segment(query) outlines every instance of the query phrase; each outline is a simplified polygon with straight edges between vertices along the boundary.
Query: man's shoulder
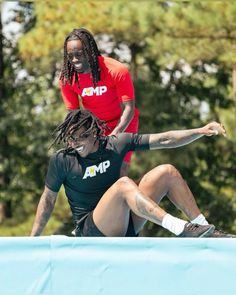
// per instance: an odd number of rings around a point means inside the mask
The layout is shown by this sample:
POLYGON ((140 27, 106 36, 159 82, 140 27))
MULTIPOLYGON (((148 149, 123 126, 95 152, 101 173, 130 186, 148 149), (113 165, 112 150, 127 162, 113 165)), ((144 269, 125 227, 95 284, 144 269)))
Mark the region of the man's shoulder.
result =
POLYGON ((75 151, 73 150, 68 150, 64 148, 65 149, 62 149, 58 150, 51 155, 50 159, 53 161, 63 161, 67 159, 69 159, 76 156, 75 151))
POLYGON ((105 56, 101 56, 99 60, 100 61, 100 65, 104 71, 104 69, 106 70, 110 73, 115 75, 116 74, 126 73, 128 72, 128 68, 122 63, 117 60, 114 59, 110 57, 105 56))

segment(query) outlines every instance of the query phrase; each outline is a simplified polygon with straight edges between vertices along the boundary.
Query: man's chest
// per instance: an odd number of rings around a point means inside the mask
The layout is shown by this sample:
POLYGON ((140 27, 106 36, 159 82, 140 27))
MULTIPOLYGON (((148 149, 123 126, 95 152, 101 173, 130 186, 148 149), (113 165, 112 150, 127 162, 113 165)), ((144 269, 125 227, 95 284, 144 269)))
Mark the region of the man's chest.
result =
POLYGON ((88 103, 91 102, 97 102, 106 101, 106 103, 108 103, 114 99, 117 99, 117 91, 116 87, 111 79, 106 79, 108 78, 101 79, 95 87, 93 81, 90 76, 85 78, 81 78, 79 79, 80 87, 76 84, 73 85, 73 89, 83 100, 83 101, 88 103))
POLYGON ((122 159, 115 154, 110 153, 109 156, 104 156, 100 158, 99 157, 95 160, 83 160, 77 161, 73 168, 68 171, 67 176, 65 182, 66 184, 79 190, 84 192, 95 191, 102 189, 103 187, 107 187, 111 185, 119 178, 122 159))

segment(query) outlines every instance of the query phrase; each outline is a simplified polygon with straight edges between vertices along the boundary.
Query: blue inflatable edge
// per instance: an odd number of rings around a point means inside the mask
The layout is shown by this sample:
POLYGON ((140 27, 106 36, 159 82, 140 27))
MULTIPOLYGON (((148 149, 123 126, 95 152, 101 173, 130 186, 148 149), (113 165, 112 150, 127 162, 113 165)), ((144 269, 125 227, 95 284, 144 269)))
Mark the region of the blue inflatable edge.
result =
POLYGON ((180 238, 75 238, 63 236, 47 236, 43 237, 0 237, 0 295, 7 295, 76 295, 150 295, 154 294, 169 295, 235 295, 236 261, 236 239, 227 239, 205 238, 200 239, 180 238))

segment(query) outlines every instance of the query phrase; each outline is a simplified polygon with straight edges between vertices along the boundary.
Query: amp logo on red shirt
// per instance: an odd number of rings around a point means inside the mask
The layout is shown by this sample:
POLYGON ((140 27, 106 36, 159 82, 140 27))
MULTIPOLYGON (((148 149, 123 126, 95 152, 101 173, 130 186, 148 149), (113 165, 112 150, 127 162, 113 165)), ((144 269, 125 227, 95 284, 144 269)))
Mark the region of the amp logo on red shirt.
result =
POLYGON ((106 92, 107 91, 107 87, 105 86, 98 86, 95 88, 92 87, 84 88, 82 92, 82 97, 87 96, 91 96, 95 95, 99 96, 106 92))

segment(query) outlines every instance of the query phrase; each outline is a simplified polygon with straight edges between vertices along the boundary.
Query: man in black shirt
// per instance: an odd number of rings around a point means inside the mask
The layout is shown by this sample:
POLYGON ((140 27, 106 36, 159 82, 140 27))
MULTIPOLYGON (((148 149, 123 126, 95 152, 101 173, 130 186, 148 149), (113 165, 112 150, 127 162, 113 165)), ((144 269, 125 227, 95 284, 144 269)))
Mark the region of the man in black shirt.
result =
POLYGON ((51 157, 46 178, 45 188, 40 200, 31 234, 33 236, 40 235, 46 225, 54 207, 59 189, 63 184, 76 226, 75 232, 76 236, 136 236, 147 220, 151 221, 162 226, 178 236, 183 237, 203 237, 216 235, 215 225, 209 225, 204 216, 200 211, 189 188, 176 168, 169 164, 158 166, 144 175, 137 186, 129 177, 120 177, 120 170, 124 157, 128 151, 147 150, 166 148, 174 148, 188 144, 204 136, 209 136, 226 133, 221 123, 212 122, 201 128, 144 135, 125 133, 107 137, 102 136, 106 127, 104 123, 98 119, 90 112, 86 110, 76 110, 69 113, 64 121, 57 129, 58 134, 54 143, 66 142, 66 148, 58 151, 51 157), (165 212, 158 204, 165 195, 180 209, 185 213, 191 222, 184 221, 165 212))

